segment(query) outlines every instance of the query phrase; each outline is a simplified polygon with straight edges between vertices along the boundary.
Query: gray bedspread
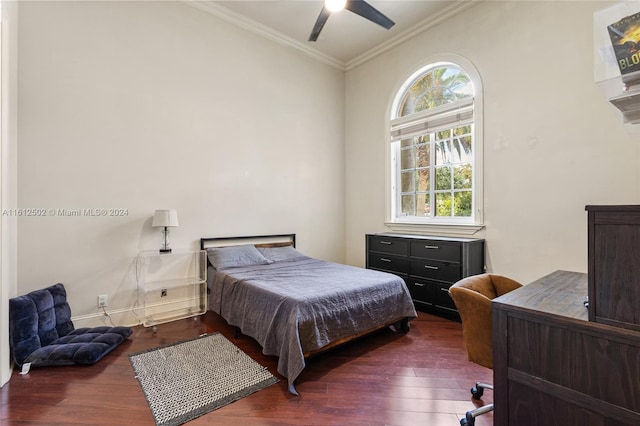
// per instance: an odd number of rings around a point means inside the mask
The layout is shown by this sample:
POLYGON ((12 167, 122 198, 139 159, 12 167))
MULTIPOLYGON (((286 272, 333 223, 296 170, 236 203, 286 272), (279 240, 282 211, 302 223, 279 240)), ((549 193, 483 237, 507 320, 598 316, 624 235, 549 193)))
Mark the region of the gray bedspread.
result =
POLYGON ((243 333, 254 338, 262 346, 264 354, 279 356, 277 371, 288 379, 290 392, 296 393, 293 383, 305 367, 304 352, 319 349, 334 341, 369 330, 378 325, 383 325, 401 317, 415 318, 416 312, 406 285, 402 279, 392 274, 303 257, 264 265, 229 268, 214 273, 210 283, 211 290, 209 307, 224 318, 231 325, 238 326, 243 333))

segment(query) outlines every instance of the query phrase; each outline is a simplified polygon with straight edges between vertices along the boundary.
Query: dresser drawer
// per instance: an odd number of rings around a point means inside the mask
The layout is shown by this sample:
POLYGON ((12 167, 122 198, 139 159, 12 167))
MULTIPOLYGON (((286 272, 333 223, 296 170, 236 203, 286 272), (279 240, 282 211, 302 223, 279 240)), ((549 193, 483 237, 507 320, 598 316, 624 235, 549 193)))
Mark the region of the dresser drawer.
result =
POLYGON ((410 251, 411 257, 446 261, 459 263, 461 260, 461 244, 454 242, 446 242, 434 240, 420 240, 411 242, 410 251))
POLYGON ((432 261, 412 261, 410 263, 410 275, 420 277, 453 283, 461 279, 461 270, 459 264, 450 264, 442 262, 432 261))
POLYGON ((432 282, 417 280, 407 279, 406 281, 408 289, 414 302, 419 302, 422 306, 433 307, 434 295, 434 291, 438 284, 432 282))
POLYGON ((370 236, 368 241, 369 245, 369 251, 400 255, 403 256, 407 256, 409 252, 409 242, 404 239, 373 235, 375 236, 370 236))
POLYGON ((438 284, 434 291, 434 304, 436 308, 438 308, 458 312, 454 302, 450 296, 448 292, 450 286, 445 284, 438 284))
POLYGON ((368 268, 379 269, 387 271, 399 273, 405 276, 407 273, 408 261, 406 258, 402 258, 391 255, 383 255, 372 253, 370 253, 368 257, 368 268))

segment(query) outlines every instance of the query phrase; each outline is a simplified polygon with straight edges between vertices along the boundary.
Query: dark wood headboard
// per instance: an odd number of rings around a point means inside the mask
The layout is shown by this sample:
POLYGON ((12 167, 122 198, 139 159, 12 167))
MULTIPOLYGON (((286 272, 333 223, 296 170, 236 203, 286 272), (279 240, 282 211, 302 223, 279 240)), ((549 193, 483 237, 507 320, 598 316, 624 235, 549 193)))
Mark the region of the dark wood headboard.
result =
POLYGON ((249 236, 229 237, 209 237, 200 239, 200 249, 205 250, 208 248, 233 246, 247 244, 253 244, 259 247, 274 247, 291 246, 295 247, 296 238, 296 234, 279 234, 277 235, 249 236))

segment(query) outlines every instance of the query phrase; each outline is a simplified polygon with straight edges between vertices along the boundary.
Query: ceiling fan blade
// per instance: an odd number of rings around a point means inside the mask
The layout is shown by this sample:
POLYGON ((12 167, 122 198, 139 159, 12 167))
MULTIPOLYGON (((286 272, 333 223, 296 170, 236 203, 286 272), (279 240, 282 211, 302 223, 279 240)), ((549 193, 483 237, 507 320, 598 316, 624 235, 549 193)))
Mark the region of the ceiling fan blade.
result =
POLYGON ((395 22, 394 22, 372 6, 363 0, 347 0, 345 7, 346 9, 367 19, 385 28, 385 29, 389 29, 395 25, 395 22))
POLYGON ((324 5, 317 19, 310 35, 308 41, 316 41, 320 33, 331 13, 327 7, 324 5))

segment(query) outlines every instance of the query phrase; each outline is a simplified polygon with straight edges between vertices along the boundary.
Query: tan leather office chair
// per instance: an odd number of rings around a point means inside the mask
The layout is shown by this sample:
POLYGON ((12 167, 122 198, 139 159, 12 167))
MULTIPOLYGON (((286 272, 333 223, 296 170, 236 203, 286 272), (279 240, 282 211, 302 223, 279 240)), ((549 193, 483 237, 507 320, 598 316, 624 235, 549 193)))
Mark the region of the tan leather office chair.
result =
MULTIPOLYGON (((492 338, 492 319, 491 300, 518 288, 523 285, 509 278, 494 274, 481 274, 465 278, 450 287, 449 292, 458 310, 462 321, 464 342, 467 349, 469 360, 473 362, 488 368, 493 368, 492 338)), ((460 421, 461 426, 473 426, 475 422, 475 417, 493 410, 493 404, 489 404, 467 412, 465 418, 460 421)), ((493 389, 493 385, 477 382, 471 390, 472 395, 474 399, 480 399, 485 389, 493 389)))

